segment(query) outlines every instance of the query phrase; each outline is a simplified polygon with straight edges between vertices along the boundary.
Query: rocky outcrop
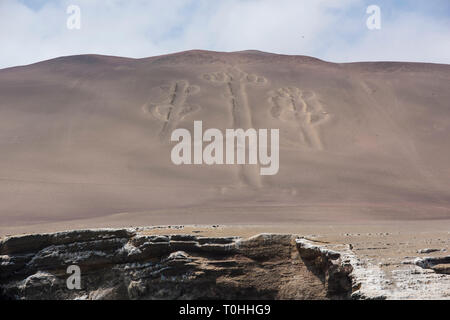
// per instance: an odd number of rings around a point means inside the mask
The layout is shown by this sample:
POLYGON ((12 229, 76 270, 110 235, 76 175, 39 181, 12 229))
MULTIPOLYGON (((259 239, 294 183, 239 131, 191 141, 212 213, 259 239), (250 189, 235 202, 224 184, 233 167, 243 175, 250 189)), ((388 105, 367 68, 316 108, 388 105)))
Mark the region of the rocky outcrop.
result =
POLYGON ((348 259, 343 259, 341 253, 325 248, 322 246, 314 244, 310 241, 305 239, 297 239, 296 242, 298 250, 302 259, 309 270, 321 278, 329 293, 334 296, 345 296, 353 291, 353 285, 350 275, 353 270, 353 268, 348 259))
POLYGON ((338 299, 349 298, 352 292, 351 265, 342 259, 340 253, 323 250, 304 239, 291 235, 263 234, 247 239, 236 237, 203 237, 192 235, 154 235, 134 229, 102 229, 7 237, 0 242, 0 284, 3 299, 218 299, 338 299), (67 285, 67 279, 73 275, 67 273, 68 266, 79 266, 81 287, 70 290, 67 285))
POLYGON ((174 230, 174 234, 163 234, 156 228, 83 230, 46 234, 40 234, 9 237, 0 240, 0 299, 418 299, 447 299, 450 293, 449 256, 419 258, 405 261, 390 273, 385 273, 379 264, 354 254, 352 245, 334 244, 311 240, 296 235, 262 234, 246 239, 238 237, 206 237, 190 234, 179 234, 180 230, 174 230), (80 287, 70 285, 73 278, 73 265, 80 271, 80 287))
POLYGON ((426 269, 430 269, 437 273, 444 274, 450 274, 450 256, 445 256, 443 257, 434 257, 418 258, 414 261, 416 265, 417 265, 422 268, 426 269))

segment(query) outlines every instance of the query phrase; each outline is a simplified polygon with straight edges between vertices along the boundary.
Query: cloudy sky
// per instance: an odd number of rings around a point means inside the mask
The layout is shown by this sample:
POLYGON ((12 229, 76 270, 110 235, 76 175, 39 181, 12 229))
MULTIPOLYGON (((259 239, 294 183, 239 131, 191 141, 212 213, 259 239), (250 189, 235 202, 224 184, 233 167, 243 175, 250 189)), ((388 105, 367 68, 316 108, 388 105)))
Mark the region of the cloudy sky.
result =
POLYGON ((220 51, 233 51, 253 49, 277 53, 307 55, 335 62, 392 60, 397 61, 418 61, 442 63, 450 63, 450 0, 444 0, 260 0, 0 0, 0 68, 26 64, 61 56, 90 53, 113 55, 139 58, 192 49, 202 49, 220 51), (365 24, 369 16, 365 11, 369 5, 378 5, 381 10, 381 30, 369 30, 365 24), (71 30, 67 28, 67 7, 75 4, 81 9, 81 29, 71 30))

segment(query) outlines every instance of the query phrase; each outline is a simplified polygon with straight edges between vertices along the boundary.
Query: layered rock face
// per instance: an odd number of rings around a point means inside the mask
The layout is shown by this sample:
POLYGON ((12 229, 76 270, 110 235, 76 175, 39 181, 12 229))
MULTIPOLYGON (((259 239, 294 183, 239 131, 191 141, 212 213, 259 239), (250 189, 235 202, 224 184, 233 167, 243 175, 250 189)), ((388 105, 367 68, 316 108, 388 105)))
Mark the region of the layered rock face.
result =
POLYGON ((416 265, 426 269, 430 269, 439 274, 450 274, 450 254, 449 256, 439 257, 433 257, 419 258, 414 261, 416 265))
POLYGON ((192 235, 150 235, 135 229, 101 229, 9 237, 0 241, 0 283, 2 299, 211 299, 341 299, 350 298, 355 285, 351 278, 352 268, 350 261, 337 252, 324 249, 294 235, 263 234, 247 239, 236 237, 203 237, 192 235), (72 276, 66 271, 71 264, 80 267, 81 288, 70 290, 67 285, 67 279, 72 276))

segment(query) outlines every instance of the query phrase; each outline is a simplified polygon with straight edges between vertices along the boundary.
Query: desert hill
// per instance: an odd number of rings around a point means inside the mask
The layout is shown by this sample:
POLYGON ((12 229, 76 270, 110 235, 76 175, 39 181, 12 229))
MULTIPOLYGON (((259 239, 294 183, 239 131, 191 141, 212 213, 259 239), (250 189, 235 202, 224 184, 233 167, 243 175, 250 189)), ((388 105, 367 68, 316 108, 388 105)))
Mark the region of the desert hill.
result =
POLYGON ((300 223, 304 221, 345 221, 349 223, 380 220, 450 219, 450 66, 424 63, 378 62, 337 64, 303 56, 288 56, 252 51, 228 53, 201 51, 188 51, 174 54, 143 59, 133 59, 93 55, 63 57, 26 66, 0 70, 0 233, 46 229, 49 224, 78 227, 110 225, 220 223, 249 224, 300 223), (225 129, 240 126, 280 130, 280 167, 277 176, 259 176, 252 166, 228 165, 175 166, 170 159, 171 148, 170 134, 175 127, 192 130, 194 120, 202 120, 205 128, 225 129))

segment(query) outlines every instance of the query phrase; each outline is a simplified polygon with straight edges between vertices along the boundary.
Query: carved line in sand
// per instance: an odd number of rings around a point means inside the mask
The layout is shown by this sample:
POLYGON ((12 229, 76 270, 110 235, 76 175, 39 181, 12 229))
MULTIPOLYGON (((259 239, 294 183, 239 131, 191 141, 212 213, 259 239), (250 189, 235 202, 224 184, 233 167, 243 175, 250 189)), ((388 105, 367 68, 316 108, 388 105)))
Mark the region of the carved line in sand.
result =
POLYGON ((295 122, 299 132, 301 144, 317 150, 323 150, 323 143, 320 137, 318 127, 328 121, 331 116, 324 109, 313 91, 304 91, 295 87, 285 87, 275 91, 271 91, 269 100, 272 105, 270 112, 273 117, 282 121, 291 122, 295 122))
POLYGON ((168 91, 166 100, 161 103, 156 104, 150 103, 146 105, 147 111, 157 119, 163 122, 163 126, 159 134, 161 139, 165 140, 184 118, 189 115, 200 110, 200 106, 186 103, 188 97, 197 94, 201 89, 197 86, 189 85, 189 82, 185 80, 178 80, 168 87, 161 87, 162 90, 168 91))
MULTIPOLYGON (((203 75, 203 79, 216 84, 220 84, 226 86, 227 91, 225 95, 229 100, 229 104, 231 108, 231 113, 233 121, 232 127, 245 129, 253 128, 252 121, 251 109, 248 102, 247 89, 247 85, 263 85, 267 83, 267 80, 263 77, 251 74, 248 74, 235 67, 222 71, 203 75)), ((258 188, 262 186, 259 171, 259 165, 241 165, 239 168, 239 177, 241 181, 250 186, 258 188)))

